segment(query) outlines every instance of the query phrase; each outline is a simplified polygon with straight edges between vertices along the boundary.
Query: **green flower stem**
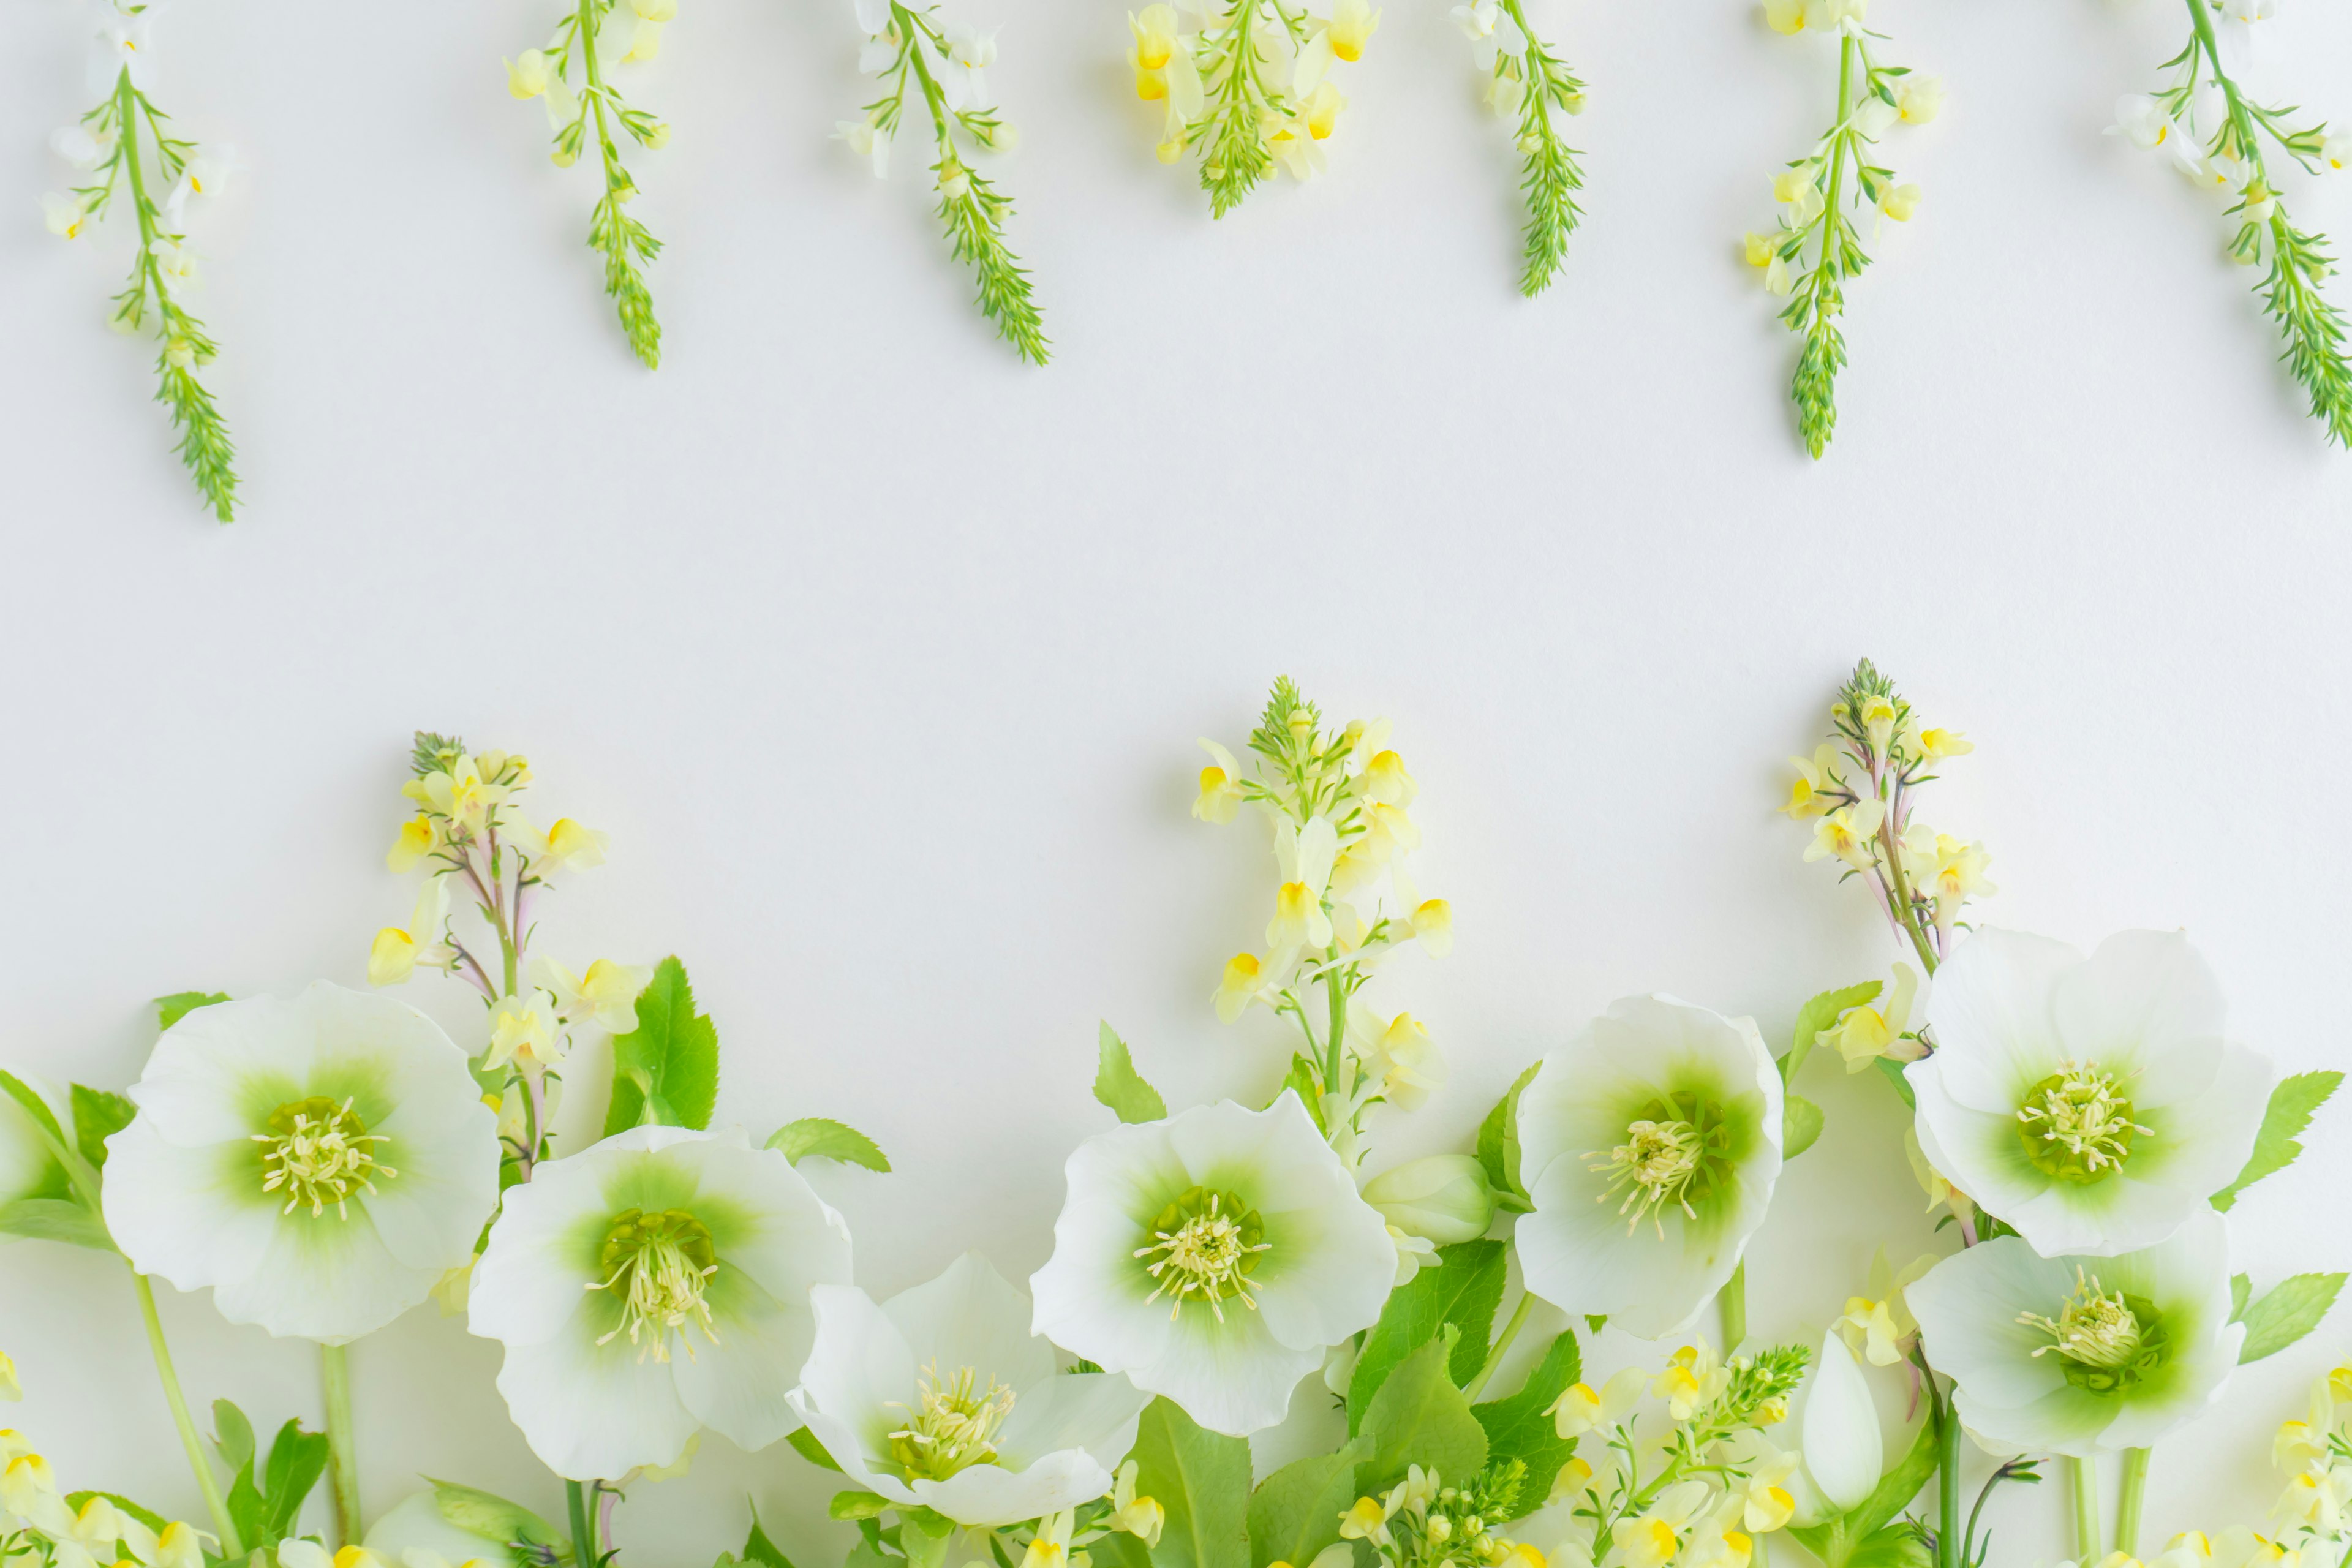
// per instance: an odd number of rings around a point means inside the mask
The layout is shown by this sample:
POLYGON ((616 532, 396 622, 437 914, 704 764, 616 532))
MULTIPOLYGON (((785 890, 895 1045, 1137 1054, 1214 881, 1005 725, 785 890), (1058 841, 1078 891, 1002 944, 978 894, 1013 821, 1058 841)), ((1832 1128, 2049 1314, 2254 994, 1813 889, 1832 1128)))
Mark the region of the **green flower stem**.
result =
POLYGON ((1901 844, 1895 832, 1895 813, 1890 809, 1882 821, 1880 832, 1884 860, 1887 868, 1889 901, 1906 934, 1909 938, 1927 976, 1932 977, 1937 965, 1935 945, 1922 926, 1920 912, 1902 865, 1901 844))
POLYGON ((340 1542, 345 1545, 357 1545, 363 1538, 363 1521, 361 1505, 347 1350, 343 1345, 320 1344, 320 1359, 323 1395, 331 1457, 330 1479, 340 1542))
POLYGON ((132 1275, 156 1368, 184 1451, 226 1558, 241 1557, 245 1549, 187 1405, 163 1331, 151 1284, 146 1277, 134 1271, 132 1275))
POLYGON ((1331 1095, 1339 1092, 1341 1061, 1345 1032, 1347 994, 1342 975, 1339 967, 1336 943, 1326 951, 1327 959, 1333 966, 1325 976, 1328 1005, 1328 1030, 1326 1044, 1325 1092, 1331 1095))
POLYGON ((1959 1462, 1961 1428, 1954 1402, 1948 1398, 1938 1402, 1934 1415, 1938 1424, 1938 1524, 1937 1545, 1938 1568, 1967 1568, 1964 1558, 1966 1542, 1961 1532, 1959 1462))
POLYGON ((573 1568, 594 1568, 599 1555, 593 1536, 593 1524, 583 1483, 568 1479, 565 1483, 567 1503, 573 1542, 573 1568))
POLYGON ((1747 1337, 1747 1323, 1744 1258, 1721 1289, 1718 1296, 1723 1340, 1723 1353, 1728 1358, 1747 1337))
POLYGON ((2096 1563, 2103 1554, 2097 1501, 2095 1460, 2089 1458, 2068 1458, 2066 1468, 2074 1501, 2076 1560, 2081 1563, 2096 1563))
MULTIPOLYGON (((1580 106, 1581 83, 1541 42, 1518 0, 1501 0, 1502 8, 1520 29, 1528 47, 1517 64, 1525 89, 1517 143, 1523 156, 1522 189, 1528 206, 1520 286, 1523 295, 1532 299, 1550 283, 1565 261, 1568 240, 1581 214, 1572 196, 1582 185, 1576 152, 1566 145, 1550 116, 1553 106, 1573 115, 1580 106)), ((1514 68, 1510 60, 1497 58, 1497 76, 1514 68)))
MULTIPOLYGON (((620 160, 608 116, 609 89, 604 85, 598 56, 598 29, 604 5, 598 0, 579 0, 574 44, 581 51, 588 90, 583 95, 594 117, 606 186, 592 217, 590 246, 605 256, 605 290, 615 301, 617 314, 634 352, 647 369, 659 368, 661 330, 654 312, 652 297, 630 255, 649 262, 659 253, 660 242, 622 210, 622 204, 637 190, 620 160)), ((509 955, 508 990, 513 993, 512 961, 509 955)))
POLYGON ((2114 1549, 2136 1556, 2145 1489, 2151 1453, 2149 1447, 2127 1448, 2123 1458, 2121 1489, 2114 1549))
POLYGON ((1535 1300, 1531 1293, 1523 1292, 1521 1300, 1488 1353, 1481 1369, 1463 1391, 1465 1399, 1474 1402, 1490 1380, 1529 1315, 1535 1300))

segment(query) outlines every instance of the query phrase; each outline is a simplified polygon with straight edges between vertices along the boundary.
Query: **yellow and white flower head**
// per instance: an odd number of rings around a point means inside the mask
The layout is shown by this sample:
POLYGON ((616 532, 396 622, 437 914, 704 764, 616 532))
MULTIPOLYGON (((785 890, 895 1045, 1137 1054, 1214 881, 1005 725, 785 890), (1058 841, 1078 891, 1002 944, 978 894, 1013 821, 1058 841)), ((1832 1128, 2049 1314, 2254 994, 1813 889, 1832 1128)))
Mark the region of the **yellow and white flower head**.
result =
POLYGON ((1518 1221, 1517 1240, 1528 1290, 1573 1314, 1605 1314, 1627 1331, 1650 1339, 1675 1333, 1691 1321, 1737 1268, 1748 1238, 1763 1217, 1780 1168, 1783 1092, 1778 1070, 1751 1019, 1732 1019, 1670 997, 1654 995, 1622 998, 1547 1059, 1523 1095, 1519 1110, 1522 1163, 1535 1211, 1518 1221))
POLYGON ((1139 1413, 1149 1397, 1121 1376, 1107 1373, 1059 1373, 1053 1345, 1032 1332, 1032 1303, 977 1253, 965 1253, 940 1277, 877 1305, 862 1289, 821 1284, 813 1291, 815 1339, 790 1403, 851 1482, 903 1507, 926 1506, 963 1526, 985 1530, 1061 1511, 1113 1491, 1113 1467, 1133 1444, 1139 1413))
POLYGON ((2207 1207, 2156 1246, 2116 1256, 2038 1256, 2023 1237, 2004 1236, 1945 1259, 1907 1289, 1929 1361, 1956 1381, 1958 1409, 1968 1429, 1989 1449, 2082 1455, 2149 1445, 2216 1402, 2235 1365, 2246 1329, 2232 1321, 2226 1227, 2221 1216, 2207 1207))
POLYGON ((2043 937, 1989 928, 1968 938, 1938 971, 1926 1014, 1937 1051, 1906 1070, 1917 1101, 1916 1129, 1926 1160, 1984 1209, 2017 1230, 2039 1253, 2110 1256, 2161 1242, 2208 1204, 2244 1166, 2264 1112, 2273 1074, 2265 1058, 2226 1040, 2226 1005, 2210 970, 2180 932, 2131 931, 2108 938, 2091 956, 2043 937))
POLYGON ((376 1330, 425 1298, 443 1274, 472 1258, 474 1242, 497 1203, 499 1154, 494 1122, 461 1051, 429 1018, 395 1000, 318 982, 292 999, 260 997, 196 1008, 162 1036, 130 1097, 140 1109, 132 1123, 109 1140, 102 1206, 110 1232, 138 1271, 163 1276, 184 1292, 211 1287, 222 1316, 279 1334, 340 1344, 376 1330))
POLYGON ((1071 1155, 1053 1257, 1032 1279, 1035 1331, 1065 1348, 1177 1403, 1202 1426, 1242 1436, 1281 1422, 1297 1382, 1324 1364, 1326 1350, 1376 1321, 1396 1273, 1397 1253, 1381 1215, 1363 1201, 1341 1160, 1324 1141, 1293 1091, 1261 1111, 1222 1101, 1155 1122, 1125 1125, 1088 1140, 1071 1155))
POLYGON ((468 1329, 506 1347, 498 1385, 530 1447, 550 1468, 572 1480, 617 1477, 635 1468, 673 1465, 705 1425, 749 1451, 767 1446, 801 1424, 786 1396, 814 1338, 810 1289, 851 1280, 849 1230, 778 1151, 752 1148, 740 1130, 722 1133, 641 1125, 537 1169, 530 1184, 510 1188, 472 1279, 468 1329))

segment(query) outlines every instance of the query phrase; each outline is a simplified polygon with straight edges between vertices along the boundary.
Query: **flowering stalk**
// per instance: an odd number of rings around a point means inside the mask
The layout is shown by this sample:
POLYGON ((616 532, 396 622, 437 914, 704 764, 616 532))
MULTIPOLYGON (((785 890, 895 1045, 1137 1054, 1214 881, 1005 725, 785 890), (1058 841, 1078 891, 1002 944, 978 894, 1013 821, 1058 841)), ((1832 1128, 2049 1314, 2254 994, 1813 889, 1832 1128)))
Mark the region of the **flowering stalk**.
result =
POLYGON ((953 258, 973 268, 980 310, 1024 360, 1042 366, 1050 355, 1028 274, 1006 242, 1003 224, 1013 205, 965 157, 957 136, 969 136, 978 149, 1008 153, 1018 145, 1018 134, 988 100, 984 71, 995 55, 994 35, 941 26, 930 6, 918 10, 894 0, 860 0, 858 14, 869 35, 860 65, 887 84, 884 95, 866 106, 862 121, 839 122, 835 135, 870 161, 877 178, 887 175, 888 146, 898 128, 911 84, 917 89, 931 121, 940 217, 953 258))
POLYGON ((1498 118, 1517 122, 1514 144, 1523 159, 1522 191, 1528 207, 1520 288, 1531 299, 1549 284, 1564 262, 1568 239, 1581 215, 1572 197, 1583 183, 1577 153, 1564 142, 1552 111, 1579 115, 1584 107, 1584 85, 1542 41, 1528 23, 1522 0, 1467 0, 1453 8, 1454 16, 1470 40, 1475 60, 1489 75, 1485 99, 1498 118))
POLYGON ((244 1546, 190 1411, 164 1334, 149 1279, 132 1269, 132 1277, 153 1360, 186 1458, 227 1557, 242 1555, 244 1546))
POLYGON ((1782 207, 1777 232, 1746 236, 1746 255, 1772 293, 1792 297, 1780 318, 1804 340, 1791 387, 1804 440, 1812 457, 1820 458, 1835 432, 1835 376, 1847 362, 1841 322, 1846 285, 1870 264, 1852 219, 1867 206, 1897 222, 1909 220, 1921 198, 1917 184, 1896 183, 1893 170, 1870 163, 1869 151, 1896 121, 1922 123, 1938 113, 1945 95, 1937 78, 1907 81, 1908 68, 1876 64, 1862 23, 1864 0, 1768 0, 1767 19, 1777 31, 1792 34, 1809 28, 1834 32, 1840 41, 1836 117, 1812 150, 1774 179, 1774 195, 1782 207))
POLYGON ((605 74, 614 63, 648 61, 657 54, 662 29, 676 15, 677 0, 630 0, 630 36, 623 41, 615 0, 577 0, 576 7, 560 21, 546 48, 527 50, 507 65, 509 91, 517 99, 543 98, 553 141, 552 161, 561 168, 572 165, 584 147, 590 120, 593 121, 605 189, 593 210, 588 244, 604 258, 604 286, 633 350, 647 369, 658 368, 661 333, 650 294, 637 264, 656 258, 662 243, 623 208, 638 191, 622 161, 614 125, 642 146, 657 151, 668 142, 668 127, 646 111, 630 108, 605 74), (583 86, 576 93, 570 80, 575 60, 582 69, 583 86))
POLYGON ((330 1480, 339 1539, 346 1546, 359 1544, 363 1538, 364 1528, 360 1498, 355 1432, 352 1417, 347 1346, 322 1342, 320 1349, 323 1401, 331 1456, 330 1480))
POLYGON ((165 116, 143 91, 145 27, 127 19, 101 34, 108 60, 116 60, 106 97, 74 127, 58 132, 51 144, 63 156, 89 173, 91 183, 43 199, 50 231, 70 240, 107 213, 120 179, 128 188, 140 240, 129 284, 113 300, 110 324, 128 334, 152 327, 160 342, 156 400, 169 407, 179 439, 174 449, 219 522, 234 521, 236 496, 235 448, 224 419, 196 372, 217 355, 217 346, 183 299, 195 279, 195 256, 186 246, 182 218, 187 199, 218 183, 226 157, 200 155, 194 143, 168 134, 165 116))
MULTIPOLYGON (((2183 51, 2161 68, 2175 73, 2170 83, 2152 98, 2129 96, 2118 101, 2116 131, 2144 148, 2168 150, 2186 174, 2238 200, 2228 211, 2240 220, 2229 250, 2234 258, 2249 267, 2268 257, 2270 268, 2258 289, 2286 345, 2283 357, 2307 395, 2310 412, 2336 444, 2352 446, 2352 369, 2345 362, 2343 314, 2319 292, 2334 264, 2325 236, 2295 227, 2267 170, 2262 143, 2264 137, 2309 172, 2342 168, 2352 160, 2352 137, 2328 135, 2325 121, 2297 129, 2289 122, 2296 110, 2270 108, 2252 101, 2224 64, 2213 21, 2221 0, 2187 0, 2192 33, 2183 51), (2220 121, 2210 135, 2200 137, 2196 121, 2200 99, 2210 93, 2220 100, 2220 121)), ((2248 6, 2245 26, 2268 10, 2248 6)))

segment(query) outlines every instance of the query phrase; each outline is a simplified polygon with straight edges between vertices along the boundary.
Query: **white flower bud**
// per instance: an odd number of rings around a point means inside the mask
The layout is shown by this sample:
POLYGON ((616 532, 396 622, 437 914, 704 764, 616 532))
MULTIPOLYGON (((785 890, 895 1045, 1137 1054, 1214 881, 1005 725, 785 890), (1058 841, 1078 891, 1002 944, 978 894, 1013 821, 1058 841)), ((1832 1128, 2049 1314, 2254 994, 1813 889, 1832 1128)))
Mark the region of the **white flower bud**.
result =
POLYGON ((1444 1153, 1412 1161, 1375 1177, 1363 1190, 1363 1197, 1395 1227, 1443 1246, 1482 1237, 1492 1223, 1496 1204, 1482 1165, 1474 1156, 1444 1153))

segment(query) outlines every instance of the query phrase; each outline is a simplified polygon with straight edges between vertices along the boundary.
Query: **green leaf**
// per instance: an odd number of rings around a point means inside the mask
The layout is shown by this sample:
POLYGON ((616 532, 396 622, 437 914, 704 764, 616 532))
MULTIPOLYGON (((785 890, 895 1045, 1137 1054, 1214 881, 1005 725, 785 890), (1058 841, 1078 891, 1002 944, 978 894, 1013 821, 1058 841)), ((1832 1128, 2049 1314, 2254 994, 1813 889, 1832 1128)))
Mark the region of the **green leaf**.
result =
MULTIPOLYGON (((1903 1459, 1884 1476, 1873 1492, 1850 1513, 1815 1526, 1789 1528, 1789 1532, 1830 1568, 1866 1568, 1871 1560, 1861 1555, 1883 1529, 1889 1527, 1936 1472, 1938 1461, 1936 1421, 1931 1418, 1922 1422, 1915 1440, 1903 1459)), ((1880 1558, 1881 1568, 1887 1568, 1904 1560, 1880 1558)))
POLYGON ((0 1233, 26 1238, 50 1241, 102 1251, 117 1250, 100 1217, 77 1200, 63 1198, 26 1198, 0 1205, 0 1233))
POLYGON ((841 1473, 841 1466, 835 1460, 811 1431, 804 1426, 794 1429, 787 1437, 788 1444, 804 1458, 822 1468, 837 1473, 841 1473))
POLYGON ((1935 1568, 1935 1556, 1917 1529, 1907 1521, 1900 1521, 1882 1526, 1864 1539, 1845 1560, 1843 1568, 1935 1568))
POLYGON ((229 1001, 228 994, 187 991, 157 997, 153 1001, 158 1012, 159 1031, 167 1031, 188 1014, 200 1008, 229 1001))
POLYGON ((1245 1525, 1252 1476, 1249 1445, 1244 1439, 1207 1432, 1168 1399, 1160 1396, 1143 1410, 1131 1458, 1138 1464, 1137 1491, 1158 1500, 1165 1512, 1163 1533, 1152 1558, 1156 1568, 1252 1568, 1245 1525))
POLYGON ((32 1120, 52 1145, 52 1152, 62 1157, 70 1147, 54 1111, 45 1100, 22 1079, 4 1070, 0 1070, 0 1092, 5 1092, 32 1120))
POLYGON ((1790 1094, 1784 1099, 1783 1160, 1792 1159, 1806 1151, 1818 1140, 1823 1126, 1823 1114, 1818 1104, 1803 1097, 1790 1094))
POLYGON ((1151 1551, 1139 1537, 1122 1531, 1114 1531, 1092 1542, 1087 1548, 1091 1568, 1152 1568, 1151 1551))
POLYGON ((80 1490, 65 1495, 64 1500, 78 1513, 93 1498, 103 1498, 116 1508, 159 1534, 170 1522, 152 1510, 121 1494, 94 1490, 80 1490))
POLYGON ((1580 1343, 1571 1331, 1555 1337, 1519 1391, 1506 1398, 1473 1405, 1473 1414, 1487 1436, 1487 1464, 1502 1465, 1515 1458, 1526 1463, 1527 1474, 1519 1492, 1523 1513, 1542 1506, 1559 1470, 1575 1452, 1576 1440, 1559 1437, 1549 1409, 1581 1375, 1580 1343))
POLYGON ((803 1118, 780 1129, 767 1141, 766 1148, 782 1152, 793 1165, 811 1156, 854 1163, 879 1173, 889 1173, 891 1166, 886 1155, 871 1139, 843 1123, 821 1118, 803 1118))
POLYGON ((1294 1051, 1290 1068, 1267 1106, 1276 1103, 1285 1092, 1295 1093, 1315 1124, 1318 1132, 1328 1138, 1328 1130, 1312 1066, 1303 1055, 1294 1051))
POLYGON ((2249 1275, 2242 1273, 2231 1277, 2231 1311, 2228 1322, 2238 1323, 2243 1320, 2251 1294, 2251 1279, 2249 1275))
POLYGON ((1814 995, 1801 1009, 1794 1025, 1790 1047, 1779 1060, 1784 1085, 1791 1083, 1822 1031, 1833 1026, 1843 1013, 1874 1001, 1883 988, 1883 982, 1873 980, 1814 995))
POLYGON ((1252 1494, 1246 1514, 1252 1568, 1266 1568, 1276 1561, 1300 1566, 1310 1564, 1320 1552, 1339 1540, 1339 1519, 1357 1498, 1356 1479, 1359 1465, 1372 1455, 1374 1445, 1370 1436, 1358 1436, 1334 1453, 1307 1456, 1274 1472, 1252 1494))
POLYGON ((741 1562, 761 1568, 794 1568, 790 1561, 772 1542, 764 1531, 753 1505, 750 1535, 740 1555, 741 1562))
POLYGON ((1517 1120, 1518 1101, 1541 1068, 1540 1060, 1526 1068, 1482 1121, 1476 1136, 1475 1151, 1496 1197, 1498 1207, 1507 1212, 1531 1213, 1533 1205, 1521 1181, 1520 1151, 1517 1120))
POLYGON ((1164 1100, 1135 1069, 1129 1048, 1106 1020, 1099 1026, 1099 1065, 1093 1089, 1095 1098, 1116 1113, 1123 1123, 1139 1123, 1164 1120, 1168 1113, 1164 1100))
POLYGON ((1389 1487, 1404 1476, 1409 1466, 1419 1465, 1448 1479, 1468 1479, 1485 1468, 1488 1440, 1465 1395, 1448 1374, 1447 1364, 1460 1333, 1450 1323, 1398 1364, 1381 1384, 1366 1415, 1364 1429, 1374 1436, 1378 1447, 1360 1470, 1367 1493, 1389 1487))
POLYGON ((2247 1331, 2239 1358, 2241 1365, 2256 1362, 2284 1350, 2315 1330, 2334 1304, 2347 1277, 2342 1272, 2328 1274, 2303 1274, 2290 1277, 2252 1302, 2242 1315, 2247 1331))
POLYGON ((425 1478, 434 1489, 436 1507, 445 1521, 457 1527, 493 1541, 528 1543, 549 1547, 557 1559, 568 1562, 573 1556, 572 1543, 542 1517, 519 1504, 470 1486, 425 1478))
POLYGON ((329 1438, 322 1433, 305 1432, 296 1420, 289 1420, 278 1433, 268 1458, 262 1489, 266 1503, 267 1545, 294 1534, 300 1508, 325 1471, 329 1459, 329 1438))
POLYGON ((2331 1069, 2295 1074, 2281 1079, 2273 1088, 2250 1157, 2233 1183, 2210 1198, 2214 1208, 2228 1211, 2246 1187, 2290 1164, 2304 1151, 2296 1137, 2305 1131, 2314 1114, 2341 1085, 2344 1074, 2331 1069))
POLYGON ((637 1027, 613 1041, 614 1079, 604 1134, 609 1137, 635 1125, 655 1124, 707 1130, 715 1108, 719 1071, 719 1043, 714 1023, 696 1011, 690 983, 680 961, 674 955, 663 960, 635 1005, 637 1027))
POLYGON ((1419 1270, 1411 1280, 1392 1290, 1357 1361, 1347 1393, 1350 1434, 1363 1430, 1366 1415, 1384 1381, 1404 1359, 1451 1324, 1459 1330, 1451 1373, 1457 1384, 1467 1383, 1484 1363, 1491 1324, 1504 1289, 1507 1268, 1505 1242, 1481 1239, 1438 1248, 1436 1266, 1419 1270))
POLYGON ((1874 1060, 1874 1065, 1882 1075, 1888 1079, 1907 1107, 1916 1110, 1915 1094, 1906 1074, 1906 1064, 1896 1061, 1891 1058, 1882 1056, 1874 1060))
POLYGON ((257 1451, 256 1437, 249 1422, 238 1406, 226 1398, 215 1400, 212 1410, 215 1425, 214 1445, 232 1474, 251 1465, 257 1451))
POLYGON ((872 1492, 853 1489, 835 1493, 828 1505, 828 1516, 835 1520, 858 1520, 877 1518, 893 1506, 888 1500, 872 1492))
POLYGON ((70 1089, 70 1102, 78 1152, 94 1167, 103 1167, 106 1158, 105 1139, 127 1127, 136 1115, 136 1107, 124 1096, 74 1083, 70 1089))

